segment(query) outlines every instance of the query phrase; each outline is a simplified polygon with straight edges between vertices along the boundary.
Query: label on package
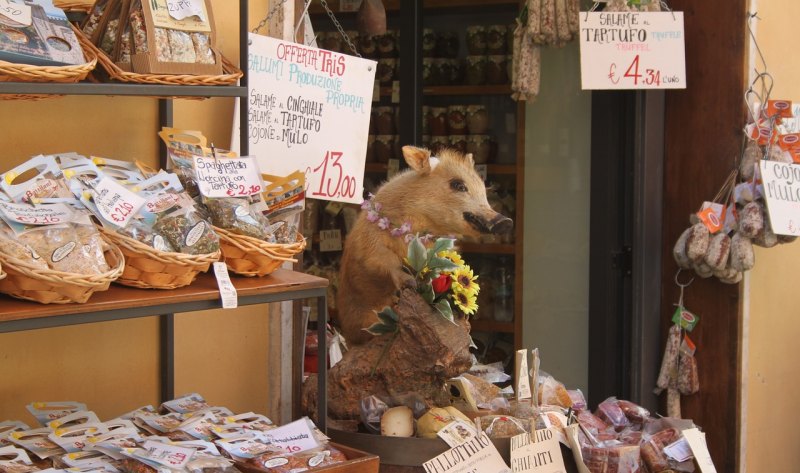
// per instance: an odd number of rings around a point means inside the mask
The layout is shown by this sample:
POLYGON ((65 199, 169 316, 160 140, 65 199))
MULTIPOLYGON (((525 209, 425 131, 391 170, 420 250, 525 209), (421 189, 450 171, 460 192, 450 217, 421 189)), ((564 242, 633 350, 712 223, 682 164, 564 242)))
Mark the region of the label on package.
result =
POLYGON ((137 194, 129 190, 117 182, 113 178, 105 177, 99 180, 94 186, 94 201, 101 216, 106 220, 120 227, 125 227, 146 203, 145 199, 137 194))
POLYGON ((259 169, 254 159, 248 156, 236 158, 217 158, 196 156, 193 158, 199 191, 203 196, 212 198, 233 197, 245 197, 261 193, 264 187, 259 169))
POLYGON ((72 210, 69 205, 61 203, 34 205, 5 202, 0 202, 0 210, 9 220, 26 225, 47 225, 62 224, 70 221, 72 217, 72 210))

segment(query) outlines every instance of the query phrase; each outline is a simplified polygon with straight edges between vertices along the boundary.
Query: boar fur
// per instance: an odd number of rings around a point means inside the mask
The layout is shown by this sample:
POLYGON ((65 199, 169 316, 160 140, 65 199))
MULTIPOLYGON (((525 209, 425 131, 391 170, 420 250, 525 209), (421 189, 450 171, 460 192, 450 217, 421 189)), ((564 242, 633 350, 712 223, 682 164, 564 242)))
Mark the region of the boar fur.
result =
MULTIPOLYGON (((487 202, 485 184, 475 170, 471 154, 464 155, 454 150, 443 150, 437 158, 432 158, 428 150, 405 145, 402 153, 410 168, 396 175, 380 187, 373 198, 373 202, 381 204, 381 217, 387 217, 394 228, 410 221, 412 233, 421 235, 430 234, 437 236, 460 235, 477 236, 482 233, 501 233, 509 231, 514 224, 510 219, 494 211, 487 202)), ((348 344, 361 344, 373 337, 363 329, 378 321, 376 312, 393 303, 398 289, 414 278, 402 268, 402 261, 407 253, 407 242, 401 237, 392 237, 390 232, 367 220, 367 211, 362 211, 346 240, 341 265, 337 298, 337 322, 348 344)))

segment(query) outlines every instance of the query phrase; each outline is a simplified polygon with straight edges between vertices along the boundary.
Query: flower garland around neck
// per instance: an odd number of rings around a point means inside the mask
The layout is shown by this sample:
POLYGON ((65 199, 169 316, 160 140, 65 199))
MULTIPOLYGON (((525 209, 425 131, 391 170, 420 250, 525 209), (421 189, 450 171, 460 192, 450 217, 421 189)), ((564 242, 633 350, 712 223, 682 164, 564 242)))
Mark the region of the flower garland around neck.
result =
MULTIPOLYGON (((367 211, 366 219, 370 222, 376 224, 381 230, 388 231, 392 237, 401 237, 407 245, 416 235, 412 231, 412 226, 410 221, 406 220, 399 226, 390 221, 388 217, 384 216, 381 212, 382 208, 382 204, 374 201, 374 194, 368 193, 369 198, 362 203, 361 208, 367 211)), ((423 244, 426 244, 434 241, 434 235, 429 233, 419 236, 423 244)))

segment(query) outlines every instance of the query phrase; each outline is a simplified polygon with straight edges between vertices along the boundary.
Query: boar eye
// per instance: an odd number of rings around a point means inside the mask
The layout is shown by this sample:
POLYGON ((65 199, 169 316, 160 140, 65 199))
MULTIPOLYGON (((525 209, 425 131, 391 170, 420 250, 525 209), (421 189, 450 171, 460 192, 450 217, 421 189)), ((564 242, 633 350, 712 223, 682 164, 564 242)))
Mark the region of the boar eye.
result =
POLYGON ((460 192, 467 192, 468 190, 465 183, 462 180, 458 179, 454 179, 450 181, 450 188, 455 191, 460 192))

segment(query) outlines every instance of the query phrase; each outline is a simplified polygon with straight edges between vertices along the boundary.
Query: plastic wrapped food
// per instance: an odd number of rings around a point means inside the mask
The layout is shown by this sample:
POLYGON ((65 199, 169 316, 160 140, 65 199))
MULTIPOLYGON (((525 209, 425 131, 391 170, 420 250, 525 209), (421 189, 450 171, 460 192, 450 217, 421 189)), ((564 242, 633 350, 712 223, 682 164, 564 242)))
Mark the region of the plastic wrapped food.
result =
POLYGON ((329 466, 337 463, 341 463, 347 461, 347 457, 339 450, 329 445, 324 448, 318 448, 292 454, 286 453, 269 453, 261 455, 248 461, 248 465, 252 466, 260 470, 272 473, 296 473, 329 466))
POLYGON ((189 209, 182 209, 168 216, 160 218, 154 226, 154 230, 164 236, 174 248, 182 253, 191 254, 206 254, 213 253, 219 250, 219 238, 208 222, 199 217, 196 211, 189 209))
POLYGON ((639 446, 621 446, 595 447, 585 446, 581 449, 583 455, 584 463, 591 473, 635 473, 641 471, 640 450, 639 446))
POLYGON ((588 411, 582 411, 577 414, 578 421, 583 427, 591 431, 600 432, 605 430, 609 427, 604 421, 587 410, 588 411))
POLYGON ((584 395, 580 389, 575 390, 568 390, 567 392, 569 396, 572 401, 572 407, 574 411, 579 411, 587 409, 588 405, 584 395))
POLYGON ((136 0, 135 4, 131 9, 129 19, 134 48, 135 53, 144 53, 148 52, 146 25, 143 15, 141 4, 141 0, 136 0))
POLYGON ((491 415, 480 417, 478 422, 481 431, 485 433, 490 438, 508 438, 531 431, 531 426, 530 421, 526 421, 509 416, 504 416, 491 415))
POLYGON ((0 232, 0 251, 5 255, 25 262, 29 265, 41 269, 47 269, 48 266, 44 259, 42 259, 36 251, 28 245, 17 240, 11 236, 4 232, 0 232))
POLYGON ((539 383, 539 397, 540 405, 554 405, 566 408, 572 407, 572 401, 564 385, 551 376, 544 372, 540 372, 539 383))
POLYGON ((171 53, 170 58, 172 62, 191 63, 197 62, 197 57, 195 53, 195 47, 191 35, 184 31, 168 29, 169 44, 171 53))
POLYGON ((108 271, 109 267, 105 260, 104 253, 105 244, 99 234, 94 227, 86 225, 51 225, 32 229, 18 235, 19 242, 27 245, 43 258, 50 269, 63 272, 82 274, 100 274, 108 271))
POLYGON ((269 228, 269 221, 261 212, 251 205, 248 198, 209 198, 203 200, 210 213, 212 222, 216 226, 240 234, 252 237, 261 240, 266 240, 270 237, 269 228))
POLYGON ((623 411, 620 407, 616 398, 611 396, 599 404, 596 413, 597 417, 603 420, 609 424, 615 427, 615 429, 619 431, 630 425, 630 422, 623 411))
POLYGON ((198 63, 207 64, 215 64, 215 56, 210 44, 210 39, 208 35, 204 33, 198 33, 196 32, 191 34, 192 41, 194 46, 195 55, 198 63))
POLYGON ((169 30, 162 28, 154 28, 157 59, 160 62, 170 62, 172 59, 172 55, 170 41, 169 30))
POLYGON ((643 424, 650 416, 650 412, 646 409, 632 402, 624 400, 618 400, 617 404, 629 421, 636 424, 643 424))
POLYGON ((663 449, 680 438, 680 433, 675 429, 665 429, 651 436, 644 436, 641 446, 641 457, 650 472, 662 472, 670 469, 670 463, 663 449))
POLYGON ((161 234, 157 232, 150 226, 139 220, 134 219, 125 227, 118 229, 118 233, 125 235, 152 247, 158 251, 169 252, 176 252, 176 250, 168 240, 161 234))

